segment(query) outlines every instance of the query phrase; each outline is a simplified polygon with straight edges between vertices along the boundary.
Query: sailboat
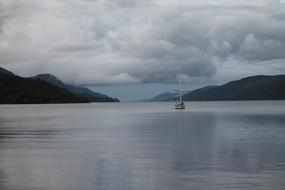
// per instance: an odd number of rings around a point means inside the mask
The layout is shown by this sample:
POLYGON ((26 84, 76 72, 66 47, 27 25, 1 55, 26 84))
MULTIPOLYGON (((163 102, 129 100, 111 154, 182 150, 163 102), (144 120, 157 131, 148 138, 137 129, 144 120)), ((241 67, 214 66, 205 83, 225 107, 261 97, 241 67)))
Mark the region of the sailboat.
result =
POLYGON ((182 82, 182 73, 180 68, 180 72, 179 85, 179 101, 177 100, 175 104, 175 109, 180 110, 181 110, 185 109, 185 105, 182 99, 182 94, 181 90, 182 82))

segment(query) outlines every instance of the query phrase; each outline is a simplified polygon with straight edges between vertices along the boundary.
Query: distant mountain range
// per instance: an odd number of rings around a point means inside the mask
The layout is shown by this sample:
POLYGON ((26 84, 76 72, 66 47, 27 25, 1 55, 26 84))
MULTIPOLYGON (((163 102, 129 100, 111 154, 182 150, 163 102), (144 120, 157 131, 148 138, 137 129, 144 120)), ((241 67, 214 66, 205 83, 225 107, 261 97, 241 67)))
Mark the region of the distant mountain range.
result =
POLYGON ((106 95, 96 92, 94 92, 87 88, 86 87, 78 86, 67 84, 64 83, 54 76, 50 74, 41 74, 30 78, 34 79, 48 82, 56 86, 66 89, 72 93, 79 96, 83 97, 87 99, 91 102, 118 102, 120 101, 116 98, 112 98, 106 95))
MULTIPOLYGON (((178 99, 179 97, 179 92, 175 91, 170 91, 172 92, 166 92, 158 95, 146 101, 160 102, 167 101, 174 101, 178 99)), ((185 93, 186 92, 182 93, 185 94, 185 93)))
POLYGON ((99 102, 116 102, 120 100, 114 99, 102 94, 94 92, 84 87, 69 85, 64 84, 64 83, 55 77, 49 74, 44 74, 29 78, 25 78, 18 76, 7 70, 0 67, 0 104, 24 104, 47 103, 76 103, 99 102))
MULTIPOLYGON (((72 103, 95 102, 118 102, 119 100, 100 93, 94 92, 85 87, 66 84, 54 76, 49 74, 41 74, 33 77, 27 78, 20 77, 9 71, 0 67, 0 104, 19 104, 42 103, 72 103)), ((250 77, 249 77, 234 81, 218 86, 208 86, 183 94, 183 101, 214 101, 237 100, 285 100, 285 75, 267 76, 259 75, 250 77)), ((150 99, 147 101, 174 101, 179 98, 178 92, 165 92, 150 99)))
MULTIPOLYGON (((269 76, 259 75, 245 78, 235 81, 230 82, 220 86, 207 86, 190 92, 183 95, 183 101, 214 101, 237 100, 285 100, 285 75, 269 76)), ((159 99, 156 97, 164 97, 162 93, 161 95, 154 97, 158 101, 171 101, 179 99, 176 95, 172 97, 165 99, 163 98, 159 99)), ((150 101, 154 100, 152 98, 150 101)))
POLYGON ((176 99, 177 95, 178 97, 179 95, 180 94, 174 91, 170 92, 166 92, 158 95, 148 100, 149 101, 172 101, 170 100, 176 99))
POLYGON ((40 81, 27 78, 23 78, 15 75, 13 73, 2 68, 0 68, 0 104, 25 104, 48 103, 85 103, 90 101, 82 97, 73 94, 65 89, 56 86, 44 81, 40 81))

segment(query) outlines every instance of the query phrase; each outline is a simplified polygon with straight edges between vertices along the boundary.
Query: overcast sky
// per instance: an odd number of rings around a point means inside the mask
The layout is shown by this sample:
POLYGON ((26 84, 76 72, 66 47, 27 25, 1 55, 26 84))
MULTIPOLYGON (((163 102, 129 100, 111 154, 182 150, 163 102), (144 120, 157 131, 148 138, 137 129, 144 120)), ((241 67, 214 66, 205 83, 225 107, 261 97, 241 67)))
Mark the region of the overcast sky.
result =
POLYGON ((193 0, 0 0, 0 66, 8 69, 22 76, 30 76, 41 73, 51 73, 66 82, 76 84, 94 86, 106 91, 106 85, 121 85, 145 86, 155 84, 155 89, 159 88, 156 84, 175 84, 180 65, 183 71, 185 86, 202 86, 210 84, 218 84, 246 76, 258 74, 285 74, 285 4, 280 0, 205 0, 201 1, 193 0))

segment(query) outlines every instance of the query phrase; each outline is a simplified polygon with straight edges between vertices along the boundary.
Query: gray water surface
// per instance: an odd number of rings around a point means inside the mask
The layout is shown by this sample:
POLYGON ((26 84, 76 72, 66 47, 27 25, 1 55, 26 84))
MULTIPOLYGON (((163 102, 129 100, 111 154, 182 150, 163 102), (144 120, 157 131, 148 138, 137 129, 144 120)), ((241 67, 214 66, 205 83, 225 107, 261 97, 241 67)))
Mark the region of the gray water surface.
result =
POLYGON ((270 189, 279 190, 285 190, 285 101, 254 101, 250 102, 187 102, 187 109, 183 111, 175 111, 172 103, 113 103, 56 105, 0 105, 0 190, 180 190, 184 189, 203 190, 218 190, 239 189, 266 190, 270 189))

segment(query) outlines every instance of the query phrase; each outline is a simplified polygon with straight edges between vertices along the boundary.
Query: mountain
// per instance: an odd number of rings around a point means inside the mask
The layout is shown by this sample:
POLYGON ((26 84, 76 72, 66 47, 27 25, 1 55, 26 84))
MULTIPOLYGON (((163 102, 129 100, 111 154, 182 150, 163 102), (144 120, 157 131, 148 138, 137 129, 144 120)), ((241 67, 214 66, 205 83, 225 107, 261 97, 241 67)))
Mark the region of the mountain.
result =
POLYGON ((269 76, 260 75, 256 76, 249 77, 239 80, 230 82, 226 84, 219 86, 210 86, 195 90, 184 95, 182 100, 189 101, 212 101, 235 100, 285 100, 285 75, 269 76))
MULTIPOLYGON (((173 91, 169 92, 165 92, 154 97, 150 99, 146 100, 143 101, 146 101, 160 102, 169 101, 174 101, 178 99, 179 97, 179 92, 177 91, 173 91)), ((186 91, 182 92, 182 95, 187 93, 190 91, 186 92, 184 92, 186 91)))
POLYGON ((0 68, 0 104, 27 104, 50 103, 82 103, 89 102, 87 99, 73 94, 68 91, 67 90, 51 84, 47 82, 43 81, 35 80, 28 78, 24 78, 14 75, 13 73, 2 68, 0 68))
POLYGON ((88 99, 89 101, 94 102, 120 102, 120 100, 116 98, 112 98, 106 95, 96 92, 94 92, 89 89, 85 87, 70 85, 65 85, 66 89, 67 89, 71 92, 75 94, 79 95, 88 99))
POLYGON ((180 95, 178 94, 180 93, 176 92, 172 91, 174 92, 166 92, 158 95, 146 101, 157 101, 155 102, 164 101, 169 101, 174 100, 180 95))
POLYGON ((59 87, 64 88, 65 88, 65 84, 54 76, 50 74, 40 74, 33 77, 29 77, 32 79, 41 80, 41 81, 45 81, 59 87))
POLYGON ((89 89, 85 87, 78 86, 66 84, 64 83, 54 76, 50 74, 41 74, 30 78, 47 82, 62 88, 64 88, 70 92, 76 95, 83 97, 87 99, 91 102, 119 102, 119 100, 115 98, 107 97, 109 96, 100 93, 94 92, 89 89))
POLYGON ((5 75, 13 75, 15 74, 5 69, 0 67, 0 76, 4 74, 5 75))

